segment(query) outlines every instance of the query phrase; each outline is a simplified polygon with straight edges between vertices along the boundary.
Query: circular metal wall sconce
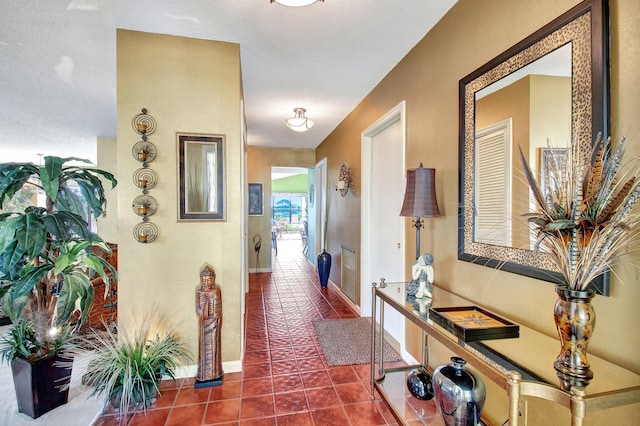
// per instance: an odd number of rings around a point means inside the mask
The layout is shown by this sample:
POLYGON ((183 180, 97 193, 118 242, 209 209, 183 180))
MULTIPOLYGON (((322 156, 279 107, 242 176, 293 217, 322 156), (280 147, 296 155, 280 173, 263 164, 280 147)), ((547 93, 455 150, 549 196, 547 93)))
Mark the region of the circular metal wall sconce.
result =
POLYGON ((133 175, 133 181, 136 186, 142 190, 143 194, 147 194, 149 189, 151 189, 155 187, 157 183, 158 179, 156 172, 151 169, 147 168, 140 168, 135 171, 133 175))
POLYGON ((158 234, 158 229, 156 225, 150 222, 140 222, 134 227, 133 232, 134 237, 138 242, 143 243, 151 243, 157 238, 158 234))

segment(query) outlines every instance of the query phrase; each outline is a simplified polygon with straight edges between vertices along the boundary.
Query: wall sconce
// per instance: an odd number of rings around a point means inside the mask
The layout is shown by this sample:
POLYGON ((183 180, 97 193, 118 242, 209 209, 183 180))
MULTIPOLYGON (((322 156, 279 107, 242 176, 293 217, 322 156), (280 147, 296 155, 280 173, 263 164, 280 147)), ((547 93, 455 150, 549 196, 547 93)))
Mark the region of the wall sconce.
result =
POLYGON ((345 197, 351 185, 351 178, 349 169, 347 163, 343 163, 340 169, 338 180, 336 184, 336 191, 339 191, 342 197, 345 197))
POLYGON ((431 168, 425 168, 424 168, 421 162, 419 168, 411 169, 407 170, 405 199, 399 216, 410 217, 415 217, 413 224, 416 229, 416 260, 420 255, 420 229, 423 225, 422 217, 436 217, 440 215, 436 197, 435 184, 435 169, 431 168))

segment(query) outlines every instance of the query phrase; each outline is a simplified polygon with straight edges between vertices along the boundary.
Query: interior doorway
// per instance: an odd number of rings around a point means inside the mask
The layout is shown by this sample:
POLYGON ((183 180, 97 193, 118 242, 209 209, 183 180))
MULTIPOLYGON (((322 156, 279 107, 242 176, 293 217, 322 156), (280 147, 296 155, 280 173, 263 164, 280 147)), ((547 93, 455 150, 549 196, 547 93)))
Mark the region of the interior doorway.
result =
POLYGON ((283 167, 273 166, 271 170, 271 219, 272 255, 277 256, 283 249, 292 250, 300 250, 306 255, 308 248, 309 210, 309 169, 298 167, 283 167), (300 244, 277 244, 284 240, 297 240, 300 244))
MULTIPOLYGON (((371 282, 378 282, 382 276, 388 282, 405 281, 405 219, 399 215, 403 200, 405 180, 405 150, 406 142, 405 105, 403 101, 374 123, 362 133, 362 194, 361 227, 362 252, 361 261, 361 316, 369 316, 371 311, 371 282)), ((386 314, 385 329, 400 344, 401 354, 404 350, 405 321, 396 311, 390 311, 386 314)))

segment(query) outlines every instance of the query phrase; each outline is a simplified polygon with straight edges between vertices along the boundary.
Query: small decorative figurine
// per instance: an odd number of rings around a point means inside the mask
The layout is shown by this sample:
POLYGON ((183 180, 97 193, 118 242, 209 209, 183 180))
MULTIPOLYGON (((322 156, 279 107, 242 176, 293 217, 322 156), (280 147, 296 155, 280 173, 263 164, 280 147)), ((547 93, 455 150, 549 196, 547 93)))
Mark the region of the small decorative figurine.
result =
POLYGON ((216 275, 214 270, 207 265, 200 273, 200 287, 196 292, 196 310, 199 320, 199 349, 198 368, 195 387, 201 387, 216 386, 222 384, 223 373, 221 355, 222 302, 220 288, 215 284, 216 275))
POLYGON ((433 256, 428 253, 420 256, 414 263, 412 267, 412 275, 413 279, 418 281, 419 287, 415 295, 416 298, 421 298, 426 297, 431 298, 433 288, 434 272, 432 264, 433 262, 433 256))

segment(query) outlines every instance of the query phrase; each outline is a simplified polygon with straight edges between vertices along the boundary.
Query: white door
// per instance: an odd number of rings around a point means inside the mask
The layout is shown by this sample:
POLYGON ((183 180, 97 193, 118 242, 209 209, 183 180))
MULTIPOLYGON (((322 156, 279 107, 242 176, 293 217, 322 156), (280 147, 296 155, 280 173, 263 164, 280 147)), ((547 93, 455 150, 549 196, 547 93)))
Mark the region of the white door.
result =
MULTIPOLYGON (((362 240, 361 273, 361 316, 371 316, 371 282, 377 282, 383 277, 387 282, 405 281, 405 218, 399 215, 403 201, 405 185, 405 138, 404 101, 363 132, 362 143, 363 163, 362 240)), ((404 352, 404 318, 392 309, 385 309, 385 328, 399 343, 404 352)))

